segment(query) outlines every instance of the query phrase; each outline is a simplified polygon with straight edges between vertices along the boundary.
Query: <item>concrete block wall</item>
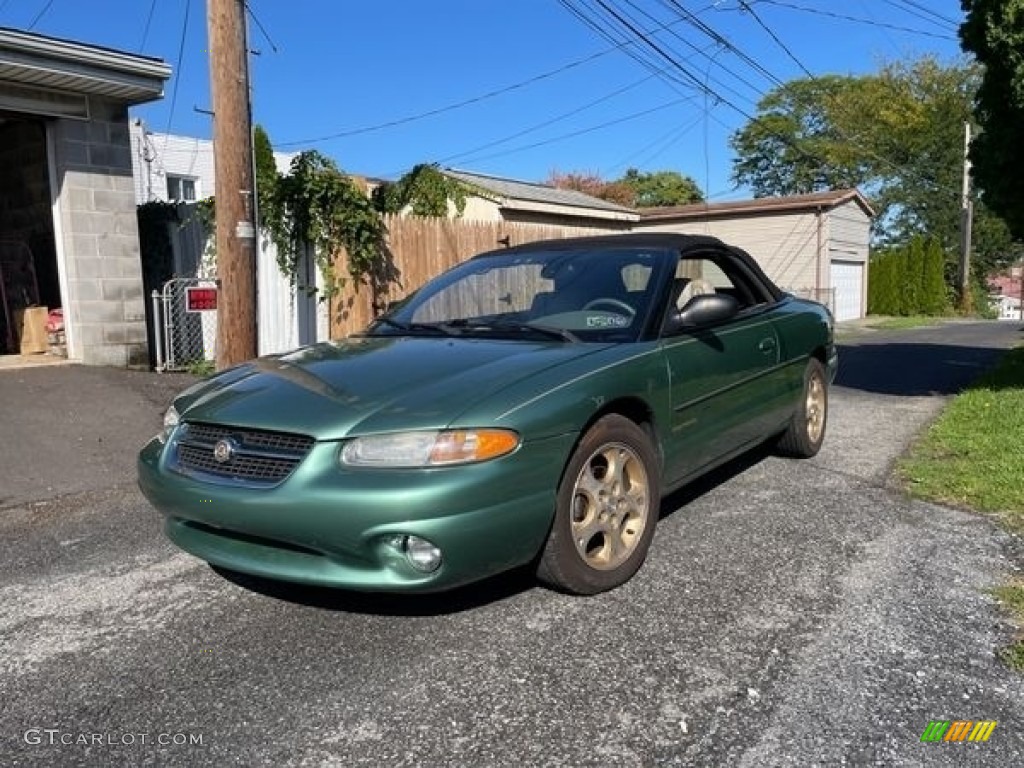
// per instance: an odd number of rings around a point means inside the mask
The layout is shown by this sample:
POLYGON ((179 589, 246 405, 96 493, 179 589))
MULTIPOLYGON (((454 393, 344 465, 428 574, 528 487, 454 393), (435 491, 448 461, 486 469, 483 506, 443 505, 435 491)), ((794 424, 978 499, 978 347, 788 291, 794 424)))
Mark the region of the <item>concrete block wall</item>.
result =
POLYGON ((148 365, 145 309, 127 109, 120 105, 91 97, 91 121, 58 120, 51 125, 60 208, 62 241, 66 272, 65 312, 72 326, 71 355, 86 364, 125 366, 148 365))

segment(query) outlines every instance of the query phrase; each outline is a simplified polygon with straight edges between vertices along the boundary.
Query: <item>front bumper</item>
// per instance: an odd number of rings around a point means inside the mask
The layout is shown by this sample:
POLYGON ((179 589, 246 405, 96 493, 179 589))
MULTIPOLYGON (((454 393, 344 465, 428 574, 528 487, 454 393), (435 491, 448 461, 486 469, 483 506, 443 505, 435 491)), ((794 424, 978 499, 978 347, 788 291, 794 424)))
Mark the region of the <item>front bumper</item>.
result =
POLYGON ((142 450, 138 459, 139 486, 146 497, 166 517, 165 532, 176 545, 212 564, 243 573, 306 584, 371 591, 434 591, 455 587, 530 562, 540 550, 552 522, 557 483, 576 436, 566 435, 525 444, 509 456, 478 464, 455 467, 410 470, 346 469, 337 464, 338 443, 317 443, 291 476, 272 489, 206 482, 179 474, 168 467, 168 451, 155 439, 142 450), (431 541, 443 551, 442 565, 429 575, 414 569, 392 543, 396 535, 415 535, 431 541))

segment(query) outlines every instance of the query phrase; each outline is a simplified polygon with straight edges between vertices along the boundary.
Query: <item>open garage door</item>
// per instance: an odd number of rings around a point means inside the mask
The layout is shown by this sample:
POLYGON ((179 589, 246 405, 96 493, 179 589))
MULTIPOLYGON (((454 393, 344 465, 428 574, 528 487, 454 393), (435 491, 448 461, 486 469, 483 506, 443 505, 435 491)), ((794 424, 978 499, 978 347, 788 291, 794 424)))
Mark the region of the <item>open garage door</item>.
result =
POLYGON ((830 265, 831 279, 831 286, 835 299, 834 314, 837 321, 861 318, 862 310, 865 282, 865 264, 861 262, 854 262, 838 260, 832 260, 830 265))
MULTIPOLYGON (((45 322, 46 310, 62 307, 55 243, 45 126, 41 120, 0 112, 0 354, 15 354, 24 348, 22 313, 32 306, 41 312, 45 322)), ((46 337, 42 335, 43 348, 33 345, 32 352, 45 351, 46 337)))

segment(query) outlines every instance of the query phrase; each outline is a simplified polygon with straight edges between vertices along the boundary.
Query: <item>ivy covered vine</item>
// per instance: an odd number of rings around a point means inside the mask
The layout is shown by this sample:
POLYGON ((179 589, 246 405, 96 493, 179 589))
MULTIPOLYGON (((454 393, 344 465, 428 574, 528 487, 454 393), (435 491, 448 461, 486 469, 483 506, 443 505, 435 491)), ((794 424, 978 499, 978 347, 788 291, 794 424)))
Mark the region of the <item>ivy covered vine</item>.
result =
MULTIPOLYGON (((324 297, 336 295, 352 279, 355 289, 369 285, 375 309, 398 277, 387 244, 383 214, 406 211, 417 216, 447 217, 451 204, 459 216, 465 210, 467 197, 475 191, 462 182, 447 175, 435 164, 419 164, 396 182, 386 182, 369 193, 367 187, 342 171, 331 159, 316 151, 304 151, 293 158, 288 173, 278 173, 270 140, 265 130, 257 125, 254 129, 255 168, 259 230, 276 246, 278 267, 294 286, 298 283, 299 265, 304 255, 310 255, 325 281, 324 297), (347 252, 347 274, 338 274, 334 259, 342 248, 347 252)), ((300 286, 311 294, 317 290, 314 286, 300 286)))
POLYGON ((351 277, 358 286, 373 281, 380 271, 386 251, 386 230, 380 215, 365 192, 330 159, 315 151, 306 151, 293 158, 288 175, 276 175, 272 190, 263 190, 260 197, 264 207, 261 213, 261 226, 277 248, 278 264, 284 274, 295 284, 299 259, 308 249, 325 282, 327 297, 336 294, 351 277), (335 267, 335 255, 343 247, 348 255, 348 275, 339 275, 335 267))
POLYGON ((420 164, 395 182, 386 182, 373 190, 372 196, 375 207, 383 213, 396 214, 408 208, 412 215, 430 217, 446 217, 449 212, 449 201, 453 204, 457 214, 461 216, 465 209, 467 196, 471 191, 464 183, 446 174, 435 164, 420 164))

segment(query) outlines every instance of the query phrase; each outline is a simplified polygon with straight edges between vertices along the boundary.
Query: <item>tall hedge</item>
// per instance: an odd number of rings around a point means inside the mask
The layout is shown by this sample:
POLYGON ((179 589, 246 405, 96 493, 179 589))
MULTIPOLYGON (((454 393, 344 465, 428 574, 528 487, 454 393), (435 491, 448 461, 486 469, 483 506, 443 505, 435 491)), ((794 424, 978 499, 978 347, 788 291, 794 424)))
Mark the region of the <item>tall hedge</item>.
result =
POLYGON ((869 274, 868 305, 869 314, 890 315, 941 315, 948 311, 947 291, 943 275, 945 255, 937 239, 916 237, 905 246, 881 250, 872 257, 869 274))

